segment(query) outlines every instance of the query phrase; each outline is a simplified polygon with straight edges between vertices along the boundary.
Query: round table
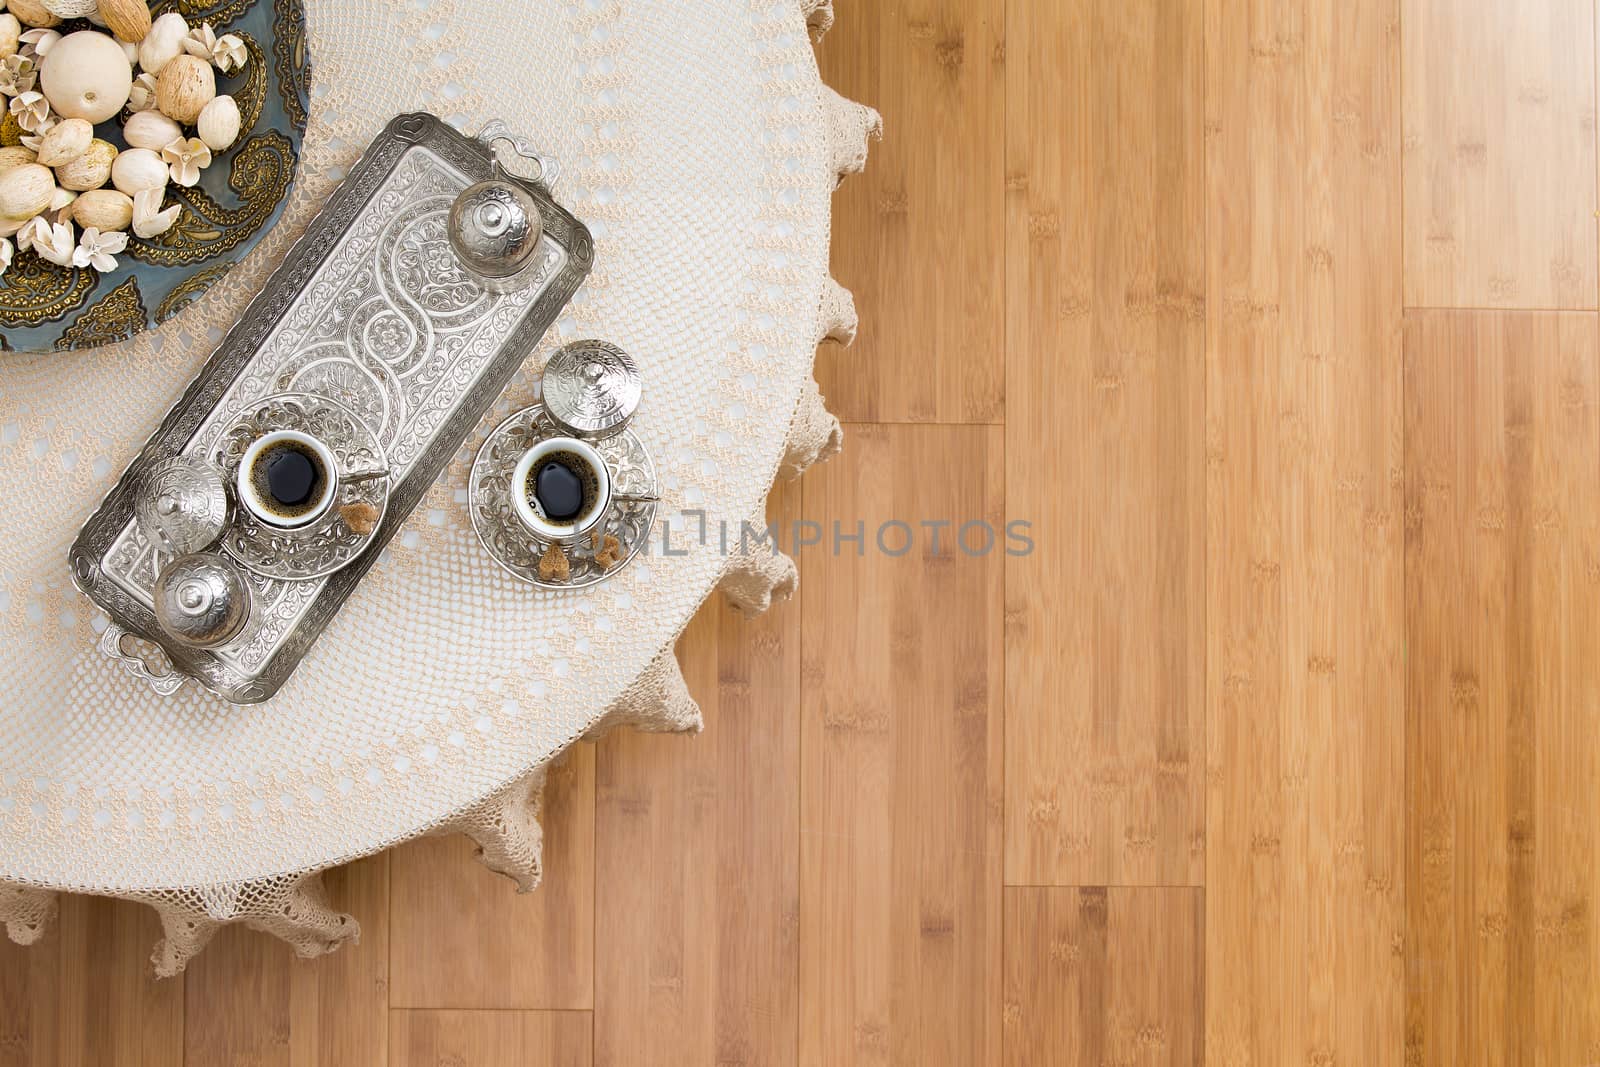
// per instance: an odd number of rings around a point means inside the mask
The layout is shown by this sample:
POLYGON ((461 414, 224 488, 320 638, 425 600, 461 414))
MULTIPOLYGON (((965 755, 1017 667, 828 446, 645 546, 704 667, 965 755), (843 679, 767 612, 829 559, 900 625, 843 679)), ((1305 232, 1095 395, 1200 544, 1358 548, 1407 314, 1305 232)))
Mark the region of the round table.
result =
POLYGON ((159 909, 167 935, 155 952, 158 971, 175 973, 223 922, 243 921, 286 938, 306 955, 329 950, 355 934, 355 920, 326 906, 319 872, 424 833, 462 831, 479 840, 486 862, 528 887, 538 878, 537 798, 545 767, 574 742, 615 726, 696 730, 700 719, 673 660, 672 643, 702 600, 718 586, 751 611, 793 587, 793 563, 765 551, 725 555, 716 536, 698 540, 698 510, 713 524, 758 518, 775 475, 792 475, 839 443, 810 373, 816 342, 854 332, 850 298, 827 277, 830 195, 840 174, 860 168, 877 116, 821 85, 809 40, 831 21, 826 0, 594 0, 518 6, 510 19, 501 5, 307 0, 313 100, 296 189, 281 221, 253 253, 184 313, 132 341, 83 353, 5 357, 0 404, 0 494, 7 502, 0 552, 0 913, 16 941, 41 934, 60 890, 144 899, 159 909), (469 132, 494 117, 527 134, 565 165, 554 194, 592 228, 598 252, 590 279, 287 685, 263 706, 231 707, 193 685, 162 698, 94 647, 107 622, 71 585, 65 559, 73 535, 361 150, 395 112, 428 109, 469 132), (517 583, 497 568, 474 537, 463 499, 469 466, 486 431, 533 398, 537 372, 557 345, 600 336, 632 352, 646 380, 645 400, 633 425, 653 455, 677 538, 672 556, 655 553, 589 592, 552 594, 517 583))

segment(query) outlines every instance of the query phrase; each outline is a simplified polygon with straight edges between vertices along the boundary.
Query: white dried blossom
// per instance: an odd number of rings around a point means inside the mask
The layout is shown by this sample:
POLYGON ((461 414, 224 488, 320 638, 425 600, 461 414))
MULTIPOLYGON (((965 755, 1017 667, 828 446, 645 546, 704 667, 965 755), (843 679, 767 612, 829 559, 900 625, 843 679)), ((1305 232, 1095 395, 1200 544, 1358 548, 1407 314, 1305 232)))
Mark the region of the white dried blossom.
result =
POLYGON ((157 109, 156 92, 157 84, 155 75, 147 73, 141 73, 134 79, 130 89, 128 108, 132 113, 157 109))
POLYGON ((0 275, 3 275, 10 266, 12 262, 14 254, 13 242, 7 238, 0 238, 0 275))
POLYGON ((84 231, 77 246, 72 255, 72 264, 77 267, 91 267, 104 274, 116 269, 117 263, 115 256, 125 250, 128 238, 125 232, 113 232, 103 233, 95 227, 88 227, 84 231))
POLYGON ((0 63, 0 93, 12 97, 34 89, 37 83, 37 71, 35 61, 30 57, 19 54, 13 54, 0 63))
POLYGON ((57 30, 45 28, 33 28, 21 34, 19 40, 21 47, 18 54, 36 60, 42 59, 61 36, 57 30))
POLYGON ((51 115, 49 102, 40 92, 32 90, 18 94, 9 102, 9 112, 16 117, 22 130, 32 133, 40 132, 42 126, 47 130, 51 115))
POLYGON ((181 204, 175 204, 165 210, 161 210, 165 192, 164 188, 144 189, 135 195, 132 228, 135 235, 143 239, 157 236, 172 228, 181 210, 181 204))
POLYGON ((41 217, 31 221, 18 235, 18 244, 22 244, 24 240, 40 258, 63 267, 73 266, 76 244, 71 223, 52 223, 41 217))
POLYGON ((207 23, 193 28, 183 42, 183 47, 187 53, 215 65, 225 73, 230 73, 243 67, 248 59, 248 52, 242 39, 235 34, 228 34, 219 38, 211 24, 207 23))
POLYGON ((32 133, 22 135, 19 139, 20 144, 37 154, 41 146, 45 135, 58 124, 59 120, 53 114, 48 116, 35 127, 32 133))
POLYGON ((198 183, 202 170, 212 163, 212 154, 208 146, 198 136, 186 139, 179 137, 162 148, 161 158, 168 163, 172 181, 180 186, 191 187, 198 183))
POLYGON ((33 246, 34 238, 41 234, 48 239, 50 232, 51 222, 42 215, 37 215, 25 221, 15 234, 17 249, 24 251, 28 250, 33 246))

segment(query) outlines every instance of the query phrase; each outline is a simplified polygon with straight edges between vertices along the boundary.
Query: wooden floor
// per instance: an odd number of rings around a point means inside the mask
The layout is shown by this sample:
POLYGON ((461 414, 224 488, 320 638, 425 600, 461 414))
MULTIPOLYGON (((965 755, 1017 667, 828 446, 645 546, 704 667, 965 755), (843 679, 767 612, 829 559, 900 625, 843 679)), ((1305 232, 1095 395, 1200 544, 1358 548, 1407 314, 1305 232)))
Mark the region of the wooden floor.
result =
POLYGON ((829 82, 883 110, 889 136, 837 196, 835 273, 858 297, 864 332, 853 349, 822 352, 819 380, 847 427, 846 452, 774 498, 783 520, 1030 520, 1036 552, 973 557, 955 548, 803 554, 800 597, 753 624, 708 606, 681 643, 707 729, 696 739, 625 736, 577 751, 551 782, 545 887, 525 898, 472 863, 462 842, 421 842, 336 875, 333 893, 364 922, 362 945, 310 964, 257 935, 231 930, 178 981, 154 983, 144 969, 154 921, 136 906, 75 900, 41 948, 0 950, 0 1065, 475 1067, 800 1064, 1427 1067, 1600 1064, 1600 411, 1595 0, 838 0, 839 23, 820 49, 829 82))

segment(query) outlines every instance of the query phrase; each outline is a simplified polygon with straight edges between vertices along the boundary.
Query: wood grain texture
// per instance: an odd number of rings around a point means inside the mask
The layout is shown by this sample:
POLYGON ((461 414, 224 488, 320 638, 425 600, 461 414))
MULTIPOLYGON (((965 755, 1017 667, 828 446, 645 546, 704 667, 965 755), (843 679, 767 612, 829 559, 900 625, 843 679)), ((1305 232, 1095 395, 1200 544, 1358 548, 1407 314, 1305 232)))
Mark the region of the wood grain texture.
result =
POLYGON ((1595 783, 1600 780, 1600 737, 1594 728, 1600 688, 1594 653, 1600 636, 1600 498, 1596 494, 1600 457, 1600 323, 1592 314, 1412 312, 1406 325, 1408 819, 1408 1063, 1413 1065, 1588 1064, 1600 1057, 1600 938, 1592 918, 1600 893, 1595 783))
POLYGON ((1005 890, 1005 1063, 1010 1067, 1101 1067, 1107 1063, 1135 1067, 1199 1066, 1203 1060, 1204 977, 1204 893, 1198 888, 1102 888, 1024 887, 1005 890))
MULTIPOLYGON (((396 1009, 390 1016, 391 1067, 588 1067, 591 1062, 592 1013, 585 1011, 469 1011, 396 1009)), ((350 1060, 352 1066, 362 1061, 350 1060)))
POLYGON ((64 899, 57 927, 35 946, 23 950, 0 936, 0 1064, 4 1067, 167 1067, 182 1060, 184 1027, 184 981, 156 981, 148 961, 151 943, 160 936, 160 924, 147 908, 127 902, 81 897, 64 899))
POLYGON ((839 23, 817 49, 825 82, 847 97, 879 109, 888 135, 874 146, 867 172, 850 178, 834 197, 834 231, 858 236, 833 244, 833 274, 854 295, 862 322, 861 336, 850 350, 825 345, 817 357, 817 378, 833 412, 846 421, 997 423, 1004 412, 1004 309, 1003 190, 1005 71, 1004 0, 907 0, 891 3, 857 1, 835 5, 839 23))
MULTIPOLYGON (((800 1061, 807 1064, 945 1063, 996 1064, 999 1059, 1002 822, 1001 751, 1001 547, 979 558, 959 546, 958 526, 973 519, 1001 526, 1001 433, 986 427, 850 426, 846 453, 806 475, 804 515, 822 526, 826 543, 804 555, 802 698, 800 1061), (950 521, 936 547, 929 532, 912 526, 916 541, 904 555, 890 556, 876 548, 876 532, 888 521, 950 521), (867 540, 860 553, 848 542, 832 555, 833 522, 849 535, 860 521, 867 540)), ((904 548, 906 536, 890 531, 890 549, 904 548)), ((982 543, 974 529, 965 542, 975 551, 982 543)))
POLYGON ((1007 151, 1008 375, 1012 390, 1006 426, 1006 514, 1034 524, 1038 551, 1006 561, 1006 880, 1012 884, 1199 884, 1204 864, 1203 368, 1205 332, 1202 124, 1202 25, 1199 6, 1155 0, 1077 0, 1044 4, 1018 0, 1011 5, 1007 151))
POLYGON ((1208 168, 1207 371, 1207 1055, 1212 1064, 1399 1065, 1402 1056, 1404 903, 1402 430, 1398 10, 1392 0, 1307 5, 1296 0, 1214 0, 1206 6, 1208 168))
POLYGON ((548 774, 540 820, 543 830, 543 881, 535 892, 519 896, 511 882, 475 861, 475 846, 462 836, 417 840, 393 851, 391 1006, 425 1008, 588 1009, 593 1006, 594 940, 594 746, 578 744, 548 774))
POLYGON ((1595 21, 1592 0, 1561 0, 1532 4, 1509 0, 1454 3, 1444 0, 1403 0, 1405 172, 1405 303, 1412 307, 1595 308, 1597 299, 1595 21))
POLYGON ((349 945, 332 955, 311 960, 298 960, 286 944, 242 927, 227 927, 189 966, 182 985, 186 994, 183 1063, 208 1067, 341 1067, 348 1064, 383 1067, 387 1060, 389 856, 384 855, 364 860, 324 875, 332 906, 355 914, 362 927, 360 945, 349 945))
MULTIPOLYGON (((617 732, 598 745, 596 777, 596 939, 595 1062, 603 1067, 677 1067, 682 1064, 793 1065, 798 1042, 799 782, 800 605, 791 601, 756 619, 745 619, 716 595, 704 605, 678 644, 679 661, 706 722, 703 735, 687 737, 617 732)), ((790 482, 773 493, 768 520, 788 530, 799 515, 800 485, 790 482)))

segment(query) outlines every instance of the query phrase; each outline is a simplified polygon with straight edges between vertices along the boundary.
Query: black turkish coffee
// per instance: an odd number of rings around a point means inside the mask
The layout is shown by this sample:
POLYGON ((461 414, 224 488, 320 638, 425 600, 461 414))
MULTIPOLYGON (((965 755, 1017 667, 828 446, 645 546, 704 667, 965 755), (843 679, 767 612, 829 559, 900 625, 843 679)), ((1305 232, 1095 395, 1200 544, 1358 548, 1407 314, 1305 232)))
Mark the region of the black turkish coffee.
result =
POLYGON ((592 466, 582 457, 572 451, 556 450, 544 456, 529 469, 525 488, 528 500, 538 514, 549 523, 559 526, 575 525, 592 510, 600 492, 599 480, 592 466))
POLYGON ((285 521, 300 519, 316 510, 321 503, 330 474, 320 453, 304 443, 290 438, 273 442, 256 456, 250 472, 250 482, 256 502, 273 516, 285 521))

